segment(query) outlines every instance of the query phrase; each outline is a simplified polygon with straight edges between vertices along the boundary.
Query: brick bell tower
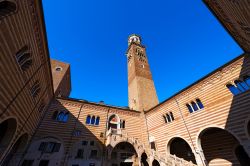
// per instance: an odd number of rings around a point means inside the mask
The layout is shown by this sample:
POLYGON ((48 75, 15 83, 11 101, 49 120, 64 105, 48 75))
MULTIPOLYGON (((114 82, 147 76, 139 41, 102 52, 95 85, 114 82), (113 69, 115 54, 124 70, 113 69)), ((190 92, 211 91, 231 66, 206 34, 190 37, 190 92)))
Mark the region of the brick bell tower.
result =
POLYGON ((135 34, 133 34, 129 36, 128 41, 128 47, 126 55, 127 55, 128 75, 128 93, 129 107, 132 109, 140 111, 147 110, 153 107, 159 103, 151 73, 147 57, 145 48, 141 43, 141 37, 135 34))

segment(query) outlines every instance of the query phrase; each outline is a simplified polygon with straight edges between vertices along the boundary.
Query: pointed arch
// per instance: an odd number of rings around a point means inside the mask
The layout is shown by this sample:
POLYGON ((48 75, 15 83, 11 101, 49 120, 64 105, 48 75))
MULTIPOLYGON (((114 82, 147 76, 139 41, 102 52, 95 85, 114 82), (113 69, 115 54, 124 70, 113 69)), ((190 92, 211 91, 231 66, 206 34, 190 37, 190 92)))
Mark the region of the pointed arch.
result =
POLYGON ((194 111, 197 111, 198 109, 198 108, 197 104, 193 101, 192 100, 191 104, 194 111))
POLYGON ((87 115, 86 120, 86 124, 90 124, 91 120, 91 116, 89 115, 87 115))
POLYGON ((196 102, 199 108, 199 109, 203 109, 204 107, 204 106, 200 99, 196 99, 196 102))
POLYGON ((63 118, 62 122, 63 120, 63 122, 67 122, 69 118, 69 112, 65 112, 63 118))
POLYGON ((100 118, 101 117, 97 116, 95 121, 95 125, 99 125, 100 119, 100 118))
POLYGON ((92 116, 91 119, 91 124, 94 125, 95 123, 95 116, 92 116))

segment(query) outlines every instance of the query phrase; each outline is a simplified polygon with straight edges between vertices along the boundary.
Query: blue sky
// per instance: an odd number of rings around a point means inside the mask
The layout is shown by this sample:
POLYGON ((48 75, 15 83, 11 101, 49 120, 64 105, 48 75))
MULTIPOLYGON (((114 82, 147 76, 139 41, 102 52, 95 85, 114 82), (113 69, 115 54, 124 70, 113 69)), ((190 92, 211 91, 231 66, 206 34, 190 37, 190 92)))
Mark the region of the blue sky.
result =
POLYGON ((126 52, 127 46, 127 39, 130 34, 135 33, 141 35, 143 44, 147 47, 147 53, 159 100, 162 101, 234 58, 240 55, 243 52, 212 14, 201 0, 176 0, 172 1, 166 0, 110 0, 106 1, 100 0, 43 0, 43 2, 50 54, 51 58, 66 62, 71 64, 71 73, 72 91, 70 97, 97 102, 102 100, 108 104, 120 106, 127 106, 128 100, 126 52))

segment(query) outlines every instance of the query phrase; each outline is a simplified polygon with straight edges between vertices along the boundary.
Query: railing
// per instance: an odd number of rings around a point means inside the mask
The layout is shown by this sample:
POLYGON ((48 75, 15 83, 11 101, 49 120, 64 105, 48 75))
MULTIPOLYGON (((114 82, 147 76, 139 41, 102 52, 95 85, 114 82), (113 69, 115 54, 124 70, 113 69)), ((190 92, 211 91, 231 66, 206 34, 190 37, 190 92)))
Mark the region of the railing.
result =
POLYGON ((110 128, 106 133, 106 137, 108 137, 110 135, 121 135, 122 134, 122 130, 120 129, 114 129, 110 128))
POLYGON ((151 153, 155 159, 156 159, 160 162, 164 163, 167 166, 198 166, 191 161, 187 161, 181 158, 179 158, 175 155, 168 154, 167 156, 163 156, 158 153, 154 151, 152 152, 151 153))

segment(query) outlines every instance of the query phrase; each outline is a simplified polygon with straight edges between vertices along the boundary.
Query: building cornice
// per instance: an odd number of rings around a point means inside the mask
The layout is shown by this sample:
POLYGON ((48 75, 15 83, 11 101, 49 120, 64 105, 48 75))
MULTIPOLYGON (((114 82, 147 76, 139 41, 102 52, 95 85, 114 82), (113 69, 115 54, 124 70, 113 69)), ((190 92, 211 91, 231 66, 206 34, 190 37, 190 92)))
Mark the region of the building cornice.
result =
POLYGON ((130 108, 116 106, 104 104, 105 103, 100 103, 92 102, 85 100, 78 99, 66 97, 56 97, 56 99, 67 101, 74 102, 76 102, 88 104, 102 107, 111 108, 124 111, 136 113, 142 113, 139 111, 134 110, 128 109, 130 108))

